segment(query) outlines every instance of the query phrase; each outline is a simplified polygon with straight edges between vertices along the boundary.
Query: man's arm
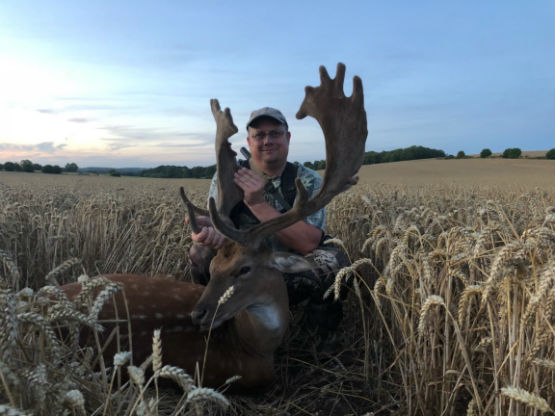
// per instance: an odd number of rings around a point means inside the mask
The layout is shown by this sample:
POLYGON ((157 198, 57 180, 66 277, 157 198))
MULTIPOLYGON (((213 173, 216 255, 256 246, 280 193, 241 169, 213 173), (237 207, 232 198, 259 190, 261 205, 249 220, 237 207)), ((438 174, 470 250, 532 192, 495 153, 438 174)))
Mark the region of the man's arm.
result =
MULTIPOLYGON (((244 202, 255 216, 262 222, 278 216, 282 214, 264 200, 264 191, 265 181, 253 171, 243 168, 238 171, 235 175, 234 181, 244 192, 244 202)), ((286 228, 279 231, 275 234, 279 241, 286 246, 304 255, 306 255, 317 247, 322 237, 323 231, 317 227, 304 221, 298 221, 298 222, 286 228)))

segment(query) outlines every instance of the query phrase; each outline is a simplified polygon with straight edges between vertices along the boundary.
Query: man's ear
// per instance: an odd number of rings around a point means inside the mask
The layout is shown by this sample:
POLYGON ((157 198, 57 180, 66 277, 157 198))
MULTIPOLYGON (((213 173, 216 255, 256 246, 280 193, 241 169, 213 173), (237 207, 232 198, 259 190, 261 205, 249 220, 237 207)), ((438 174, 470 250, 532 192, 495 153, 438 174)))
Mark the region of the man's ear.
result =
POLYGON ((284 252, 276 251, 271 253, 268 265, 278 270, 283 273, 296 273, 313 269, 313 265, 302 256, 290 253, 284 252))

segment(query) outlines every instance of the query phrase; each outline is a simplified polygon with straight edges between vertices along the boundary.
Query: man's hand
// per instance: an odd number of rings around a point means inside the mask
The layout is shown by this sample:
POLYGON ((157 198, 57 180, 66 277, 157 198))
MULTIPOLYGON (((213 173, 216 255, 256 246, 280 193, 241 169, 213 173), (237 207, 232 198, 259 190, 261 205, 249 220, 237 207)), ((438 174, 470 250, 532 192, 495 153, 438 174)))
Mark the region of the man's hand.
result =
POLYGON ((244 191, 244 201, 246 205, 250 207, 265 202, 264 197, 264 189, 266 184, 265 180, 252 170, 245 168, 241 168, 234 174, 234 183, 244 191))
MULTIPOLYGON (((211 221, 209 217, 203 216, 197 216, 196 219, 198 224, 201 228, 201 231, 198 233, 191 232, 191 237, 194 243, 204 246, 210 247, 214 249, 219 249, 223 244, 226 238, 216 230, 213 226, 211 221)), ((189 217, 186 217, 186 222, 189 223, 190 221, 189 217)))

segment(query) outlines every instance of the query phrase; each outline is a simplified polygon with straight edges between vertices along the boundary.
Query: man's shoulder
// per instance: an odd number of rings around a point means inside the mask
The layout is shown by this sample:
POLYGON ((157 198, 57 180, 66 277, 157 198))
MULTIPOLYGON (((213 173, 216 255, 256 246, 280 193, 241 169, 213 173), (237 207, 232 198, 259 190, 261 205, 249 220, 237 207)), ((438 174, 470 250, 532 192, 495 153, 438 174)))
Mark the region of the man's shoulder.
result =
POLYGON ((300 177, 312 177, 321 179, 321 175, 316 171, 301 164, 298 165, 297 176, 300 177))
POLYGON ((318 172, 303 165, 299 164, 298 167, 297 176, 301 181, 304 186, 309 192, 309 195, 313 191, 319 189, 322 183, 322 178, 318 172))

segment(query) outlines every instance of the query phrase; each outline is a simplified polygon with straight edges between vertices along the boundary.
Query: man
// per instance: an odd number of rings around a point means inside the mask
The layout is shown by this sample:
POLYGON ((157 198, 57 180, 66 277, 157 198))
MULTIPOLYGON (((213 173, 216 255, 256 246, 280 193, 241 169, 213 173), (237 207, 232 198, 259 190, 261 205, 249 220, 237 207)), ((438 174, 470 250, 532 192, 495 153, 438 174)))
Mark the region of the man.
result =
MULTIPOLYGON (((269 107, 265 107, 251 113, 247 126, 247 141, 250 152, 250 157, 235 174, 234 183, 243 190, 244 198, 232 211, 230 217, 237 228, 247 228, 257 223, 271 219, 290 209, 294 202, 296 191, 294 180, 299 177, 311 197, 322 185, 322 179, 316 172, 301 165, 297 166, 286 161, 291 137, 286 119, 280 111, 269 107)), ((333 282, 336 273, 339 269, 348 265, 348 259, 344 252, 332 245, 321 245, 328 238, 325 234, 325 208, 308 217, 276 233, 266 242, 275 250, 291 251, 302 255, 315 265, 316 272, 310 271, 298 274, 284 274, 291 305, 294 305, 308 299, 305 311, 307 324, 318 327, 320 335, 326 336, 329 330, 335 329, 341 318, 341 305, 330 300, 323 301, 322 297, 324 292, 333 282)), ((222 246, 225 238, 212 225, 209 217, 199 217, 198 222, 202 229, 199 233, 192 233, 193 245, 190 250, 189 257, 193 281, 205 285, 209 278, 209 265, 218 248, 222 246)), ((217 198, 217 184, 215 175, 208 196, 217 198)))

